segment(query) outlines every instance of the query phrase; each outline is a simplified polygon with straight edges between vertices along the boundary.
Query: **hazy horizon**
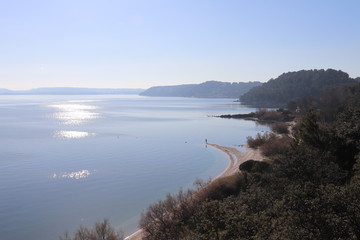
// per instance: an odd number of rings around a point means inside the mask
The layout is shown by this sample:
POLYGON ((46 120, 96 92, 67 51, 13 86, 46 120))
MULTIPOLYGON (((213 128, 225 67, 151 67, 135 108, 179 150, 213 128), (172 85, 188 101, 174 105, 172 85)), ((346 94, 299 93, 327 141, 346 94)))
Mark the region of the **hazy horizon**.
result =
POLYGON ((12 91, 29 91, 39 89, 101 89, 106 90, 104 89, 109 89, 118 90, 116 89, 125 90, 127 89, 132 90, 145 90, 145 88, 120 88, 102 87, 93 88, 91 87, 77 87, 61 86, 49 87, 45 86, 45 87, 40 86, 40 87, 31 88, 23 89, 18 89, 0 88, 0 89, 4 89, 12 91))
MULTIPOLYGON (((110 89, 117 90, 115 89, 123 90, 127 90, 125 89, 132 90, 145 90, 152 87, 165 86, 173 86, 184 85, 201 84, 199 83, 180 83, 178 84, 158 85, 152 85, 149 87, 144 88, 140 87, 121 87, 117 88, 113 87, 82 87, 62 86, 53 86, 55 87, 42 86, 33 88, 23 89, 16 89, 2 88, 0 85, 0 89, 4 89, 14 91, 27 91, 39 89, 62 89, 60 88, 69 89, 110 89)), ((219 82, 233 83, 234 82, 220 81, 219 82)), ((215 80, 207 80, 209 81, 200 82, 202 83, 210 81, 217 81, 215 80)), ((247 82, 243 82, 245 83, 249 82, 248 80, 247 82)))
POLYGON ((0 40, 0 88, 19 90, 46 87, 130 88, 148 88, 152 86, 173 85, 199 83, 211 80, 230 82, 266 81, 288 71, 297 71, 303 69, 339 69, 354 77, 360 76, 359 64, 360 60, 360 22, 357 18, 360 2, 355 0, 343 2, 335 1, 266 1, 262 0, 254 1, 165 1, 161 0, 143 1, 83 1, 21 1, 3 1, 0 5, 0 25, 3 34, 0 40))

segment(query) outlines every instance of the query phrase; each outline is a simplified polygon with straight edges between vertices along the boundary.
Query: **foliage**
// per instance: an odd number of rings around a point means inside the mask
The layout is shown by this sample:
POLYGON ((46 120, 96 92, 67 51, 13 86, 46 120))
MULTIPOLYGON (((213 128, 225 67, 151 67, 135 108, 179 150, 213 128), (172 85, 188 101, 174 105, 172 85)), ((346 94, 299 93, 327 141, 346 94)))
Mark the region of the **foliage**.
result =
POLYGON ((255 112, 247 113, 243 114, 239 114, 229 115, 231 114, 221 115, 217 117, 226 118, 242 119, 249 120, 255 120, 255 121, 268 123, 269 122, 283 122, 292 121, 294 118, 293 113, 292 115, 290 111, 282 109, 274 110, 269 110, 264 108, 260 108, 255 112))
POLYGON ((240 101, 244 104, 255 106, 268 107, 284 107, 288 102, 307 97, 314 96, 318 96, 325 90, 332 87, 355 82, 355 80, 350 78, 348 74, 341 71, 337 71, 332 69, 326 70, 304 70, 296 72, 290 72, 282 74, 277 79, 272 79, 260 86, 255 87, 248 92, 240 96, 240 101))
POLYGON ((343 112, 339 116, 335 122, 330 126, 332 130, 332 138, 333 151, 336 156, 338 160, 338 164, 344 168, 344 169, 351 170, 356 160, 356 156, 360 153, 360 106, 350 106, 343 112))
POLYGON ((115 231, 113 227, 112 227, 107 219, 106 219, 101 222, 95 223, 95 224, 92 228, 88 228, 81 226, 75 233, 72 237, 67 233, 60 237, 60 240, 123 240, 124 238, 123 234, 120 232, 115 231))
POLYGON ((257 148, 264 144, 266 142, 272 139, 276 138, 276 135, 270 132, 266 132, 263 134, 257 133, 255 138, 251 137, 252 136, 247 137, 247 143, 250 148, 257 148))
POLYGON ((304 144, 318 148, 324 149, 325 145, 323 137, 325 136, 324 131, 321 130, 319 125, 318 122, 318 118, 319 120, 317 113, 312 108, 305 116, 301 121, 299 129, 294 133, 295 141, 298 144, 304 144))
POLYGON ((284 154, 287 151, 291 144, 292 140, 291 138, 286 135, 284 136, 278 137, 270 139, 260 146, 260 150, 263 155, 268 157, 280 154, 284 154))
POLYGON ((255 112, 255 116, 259 121, 272 122, 279 122, 288 121, 292 120, 292 117, 288 115, 290 113, 282 109, 274 110, 268 110, 264 108, 260 108, 255 112))
POLYGON ((271 130, 276 133, 281 134, 287 134, 289 133, 288 124, 280 122, 277 122, 271 125, 271 130))
POLYGON ((295 101, 292 101, 287 104, 287 108, 294 113, 296 111, 301 114, 305 114, 307 112, 311 109, 317 109, 320 119, 326 122, 330 122, 334 121, 337 117, 338 113, 342 112, 349 106, 357 106, 360 101, 360 83, 354 83, 350 84, 347 84, 330 88, 324 91, 323 93, 316 97, 308 97, 299 99, 295 101))
POLYGON ((188 218, 192 213, 197 201, 194 195, 194 190, 189 190, 185 191, 181 190, 176 194, 168 194, 165 200, 161 200, 153 204, 148 207, 147 211, 143 212, 139 224, 140 228, 144 230, 146 234, 145 239, 181 239, 182 235, 178 230, 181 229, 183 223, 182 220, 188 218))
MULTIPOLYGON (((251 160, 243 163, 240 167, 244 172, 224 184, 207 185, 203 187, 207 194, 194 193, 185 204, 193 214, 177 215, 180 207, 176 207, 174 213, 168 212, 164 215, 173 216, 163 223, 159 232, 148 232, 148 239, 212 239, 216 240, 249 239, 360 239, 360 206, 358 202, 360 198, 360 155, 359 150, 360 128, 360 109, 353 106, 348 108, 331 124, 320 123, 318 113, 311 111, 303 118, 296 131, 294 141, 288 137, 287 141, 293 141, 283 150, 269 156, 272 162, 264 163, 251 160), (169 232, 173 234, 163 238, 156 236, 169 232), (230 191, 222 191, 230 188, 231 184, 237 185, 230 191)), ((281 138, 264 134, 257 137, 257 141, 263 141, 261 148, 266 144, 273 142, 268 146, 273 146, 281 142, 281 138)), ((159 219, 164 216, 162 213, 159 219)))
POLYGON ((266 132, 263 134, 258 133, 255 138, 249 137, 251 136, 247 137, 247 143, 250 148, 259 148, 263 155, 268 156, 270 156, 283 153, 287 151, 291 144, 292 140, 291 138, 285 135, 283 136, 278 136, 271 132, 266 132))
POLYGON ((238 166, 240 171, 244 171, 250 173, 262 173, 270 171, 271 167, 269 163, 267 162, 262 161, 258 161, 250 159, 251 160, 246 161, 238 166))

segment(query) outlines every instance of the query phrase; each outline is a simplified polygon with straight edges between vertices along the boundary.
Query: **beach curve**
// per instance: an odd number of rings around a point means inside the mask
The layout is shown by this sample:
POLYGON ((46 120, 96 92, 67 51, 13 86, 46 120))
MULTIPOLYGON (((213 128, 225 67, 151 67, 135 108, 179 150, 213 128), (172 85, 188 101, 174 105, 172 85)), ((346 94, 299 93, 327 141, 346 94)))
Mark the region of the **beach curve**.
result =
MULTIPOLYGON (((239 171, 239 167, 242 163, 251 159, 254 160, 260 161, 264 160, 264 158, 259 149, 253 149, 249 147, 246 145, 242 145, 246 150, 247 151, 243 152, 239 150, 234 147, 228 147, 217 145, 218 144, 207 143, 206 145, 213 147, 223 152, 227 155, 229 162, 225 170, 212 180, 213 182, 213 180, 233 175, 234 174, 239 171)), ((126 237, 125 240, 140 240, 142 239, 144 235, 144 230, 140 229, 138 230, 132 234, 126 237)))

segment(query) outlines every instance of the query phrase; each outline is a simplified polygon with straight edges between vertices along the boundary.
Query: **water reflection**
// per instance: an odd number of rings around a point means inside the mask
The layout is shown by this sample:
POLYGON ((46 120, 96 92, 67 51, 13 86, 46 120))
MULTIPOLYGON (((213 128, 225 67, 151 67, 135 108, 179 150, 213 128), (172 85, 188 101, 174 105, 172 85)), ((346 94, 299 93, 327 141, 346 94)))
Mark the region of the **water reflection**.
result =
POLYGON ((65 173, 57 174, 53 174, 52 178, 65 178, 78 179, 87 178, 91 173, 90 171, 85 169, 85 170, 76 171, 76 172, 65 173))
POLYGON ((79 131, 70 131, 60 130, 62 131, 57 131, 54 133, 54 137, 58 138, 69 139, 76 139, 88 137, 97 135, 94 133, 79 131))
POLYGON ((70 101, 70 102, 65 103, 48 105, 48 107, 54 108, 59 111, 51 115, 51 117, 61 121, 63 124, 68 125, 79 125, 91 120, 96 119, 100 117, 100 114, 92 111, 98 109, 99 107, 92 105, 86 104, 74 103, 70 101))
MULTIPOLYGON (((62 103, 57 103, 48 105, 46 106, 56 110, 57 111, 48 117, 58 120, 61 124, 65 125, 69 125, 76 126, 83 124, 92 120, 100 118, 100 113, 93 112, 100 107, 90 104, 93 100, 73 100, 62 103)), ((85 131, 67 130, 60 130, 54 132, 53 136, 56 138, 65 139, 77 139, 84 138, 92 136, 95 136, 95 133, 85 131)))

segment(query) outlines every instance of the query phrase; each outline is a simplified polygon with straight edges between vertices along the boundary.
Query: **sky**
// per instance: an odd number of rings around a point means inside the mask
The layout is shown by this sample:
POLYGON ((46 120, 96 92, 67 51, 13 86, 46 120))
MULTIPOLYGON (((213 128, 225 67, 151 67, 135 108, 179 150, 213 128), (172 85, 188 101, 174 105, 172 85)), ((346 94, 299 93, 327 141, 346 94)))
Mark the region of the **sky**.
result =
POLYGON ((326 69, 331 68, 346 72, 352 77, 360 77, 360 0, 354 0, 223 0, 18 0, 0 0, 0 88, 17 89, 28 89, 40 87, 84 87, 107 88, 147 88, 152 86, 197 83, 213 80, 228 82, 267 81, 280 75, 285 72, 307 69, 326 69))

